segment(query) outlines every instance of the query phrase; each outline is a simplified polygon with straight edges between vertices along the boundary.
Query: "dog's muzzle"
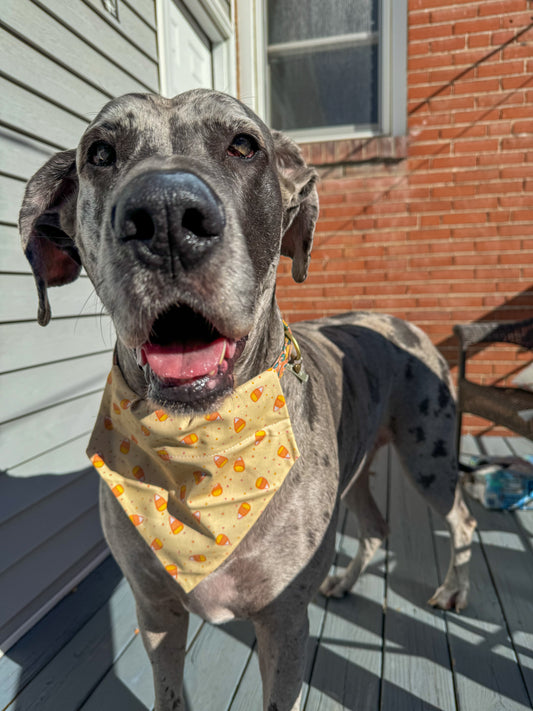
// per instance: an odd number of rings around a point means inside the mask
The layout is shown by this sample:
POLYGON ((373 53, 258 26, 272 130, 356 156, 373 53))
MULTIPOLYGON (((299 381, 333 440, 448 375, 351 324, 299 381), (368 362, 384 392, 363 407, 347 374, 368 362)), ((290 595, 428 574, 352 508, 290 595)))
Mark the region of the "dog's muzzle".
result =
POLYGON ((186 271, 196 268, 211 253, 216 245, 221 242, 226 222, 222 203, 208 185, 194 174, 182 171, 150 171, 134 178, 123 190, 112 209, 111 224, 117 239, 124 243, 134 243, 140 258, 152 262, 155 257, 170 261, 172 273, 177 263, 186 271))

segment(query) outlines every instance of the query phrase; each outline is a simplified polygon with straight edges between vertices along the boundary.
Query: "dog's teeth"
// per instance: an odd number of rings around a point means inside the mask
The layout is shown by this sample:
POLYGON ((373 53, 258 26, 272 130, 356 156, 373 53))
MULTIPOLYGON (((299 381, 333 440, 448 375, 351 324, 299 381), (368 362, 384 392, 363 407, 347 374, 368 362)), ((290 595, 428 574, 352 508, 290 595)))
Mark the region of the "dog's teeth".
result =
POLYGON ((136 350, 136 357, 137 363, 140 367, 144 367, 145 366, 147 362, 146 357, 143 351, 142 347, 137 347, 136 350))
POLYGON ((226 352, 227 343, 225 340, 222 351, 218 364, 219 365, 223 362, 226 352))

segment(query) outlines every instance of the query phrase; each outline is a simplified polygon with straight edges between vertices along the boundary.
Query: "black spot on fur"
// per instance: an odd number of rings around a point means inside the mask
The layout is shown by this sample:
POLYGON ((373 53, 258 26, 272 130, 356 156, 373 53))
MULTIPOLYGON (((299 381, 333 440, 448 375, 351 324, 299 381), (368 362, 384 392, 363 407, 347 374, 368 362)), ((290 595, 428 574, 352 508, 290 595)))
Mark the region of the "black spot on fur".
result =
POLYGON ((444 440, 440 439, 435 442, 431 457, 435 458, 442 457, 447 457, 448 453, 444 440))
POLYGON ((436 478, 434 474, 429 474, 431 475, 419 475, 417 479, 419 484, 425 489, 429 488, 436 478))
POLYGON ((315 537, 313 531, 309 530, 306 533, 307 540, 310 548, 314 548, 315 544, 315 537))
POLYGON ((278 711, 278 707, 276 703, 271 703, 268 708, 268 711, 278 711))
POLYGON ((420 427, 417 427, 409 428, 409 432, 414 435, 417 443, 424 442, 426 438, 425 432, 423 428, 419 426, 420 427))
POLYGON ((429 412, 429 398, 426 398, 420 402, 419 405, 419 412, 423 415, 427 416, 429 412))
POLYGON ((324 453, 322 458, 322 462, 324 465, 325 466, 330 466, 330 458, 328 454, 326 453, 324 453))
POLYGON ((450 392, 446 384, 441 382, 439 385, 438 403, 441 409, 447 405, 451 398, 450 392))
POLYGON ((317 402, 317 398, 313 394, 314 385, 311 377, 307 382, 306 386, 308 391, 307 396, 307 404, 308 410, 309 420, 311 427, 314 427, 317 422, 318 418, 318 414, 316 402, 317 402))
POLYGON ((381 398, 378 378, 372 372, 365 368, 365 373, 368 385, 370 395, 371 399, 374 404, 378 404, 381 398))
POLYGON ((413 371, 412 367, 413 361, 411 357, 410 357, 407 362, 406 368, 405 371, 405 378, 408 380, 412 380, 414 376, 413 375, 413 371))

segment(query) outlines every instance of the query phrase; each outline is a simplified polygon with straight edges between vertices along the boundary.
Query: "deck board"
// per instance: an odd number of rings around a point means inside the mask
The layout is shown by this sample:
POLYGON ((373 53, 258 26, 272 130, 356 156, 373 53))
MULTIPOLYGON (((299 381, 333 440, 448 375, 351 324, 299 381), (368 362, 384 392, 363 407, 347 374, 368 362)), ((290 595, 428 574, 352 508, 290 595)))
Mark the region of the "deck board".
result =
MULTIPOLYGON (((442 521, 426 505, 401 474, 399 462, 393 450, 382 450, 374 467, 378 475, 370 480, 379 507, 391 525, 391 535, 351 593, 342 600, 316 599, 309 608, 310 635, 302 711, 416 711, 484 711, 488 709, 523 711, 532 708, 533 688, 533 512, 492 512, 468 501, 480 525, 474 537, 469 608, 461 614, 431 610, 425 603, 445 573, 449 558, 449 538, 442 521)), ((0 660, 0 707, 14 711, 45 710, 78 711, 150 711, 154 701, 151 669, 136 627, 133 596, 113 561, 109 558, 0 660)), ((185 673, 185 689, 189 711, 262 711, 261 684, 252 624, 237 622, 215 627, 191 615, 185 673)), ((463 452, 533 454, 533 444, 524 439, 463 438, 463 452)), ((341 516, 335 566, 344 567, 357 550, 357 528, 352 516, 341 516)))
POLYGON ((451 664, 445 631, 443 612, 431 608, 425 604, 439 584, 434 553, 429 508, 402 474, 399 459, 393 454, 391 458, 391 500, 389 524, 391 530, 388 543, 387 610, 385 625, 385 645, 382 702, 382 709, 408 711, 435 709, 442 711, 454 711, 456 707, 451 664))

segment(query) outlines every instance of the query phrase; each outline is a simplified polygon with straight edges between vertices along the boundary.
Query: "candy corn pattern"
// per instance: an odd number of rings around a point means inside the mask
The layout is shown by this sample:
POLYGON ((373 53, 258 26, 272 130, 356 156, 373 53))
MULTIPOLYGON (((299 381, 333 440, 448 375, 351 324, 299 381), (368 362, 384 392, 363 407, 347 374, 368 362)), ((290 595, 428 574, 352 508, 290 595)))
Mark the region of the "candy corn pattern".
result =
POLYGON ((238 518, 240 519, 247 515, 250 511, 251 509, 251 505, 247 502, 243 502, 239 507, 237 513, 238 518))
POLYGON ((243 418, 236 417, 234 419, 234 429, 236 433, 240 433, 244 428, 246 424, 245 420, 241 419, 243 418))
POLYGON ((220 496, 223 492, 223 489, 221 485, 219 484, 217 484, 211 491, 211 495, 216 497, 220 496))
POLYGON ((264 389, 262 386, 254 389, 250 396, 253 402, 257 402, 260 398, 262 395, 264 389))
POLYGON ((133 467, 132 472, 133 476, 139 481, 144 481, 145 479, 145 475, 144 470, 139 465, 133 467))
POLYGON ((182 522, 170 515, 169 520, 170 528, 173 534, 177 534, 181 532, 184 528, 184 524, 182 522))
POLYGON ((277 491, 299 456, 277 371, 272 368, 237 388, 216 412, 191 418, 170 415, 163 410, 152 410, 128 388, 119 369, 115 366, 105 390, 98 419, 89 444, 88 453, 94 466, 130 519, 132 525, 171 577, 187 592, 223 562, 247 534, 277 491))
POLYGON ((234 463, 233 467, 235 471, 239 473, 244 471, 245 469, 245 463, 243 458, 239 457, 234 463))
POLYGON ((160 511, 164 511, 167 507, 167 502, 165 498, 164 498, 160 495, 156 493, 155 495, 154 493, 154 502, 157 510, 160 511))

